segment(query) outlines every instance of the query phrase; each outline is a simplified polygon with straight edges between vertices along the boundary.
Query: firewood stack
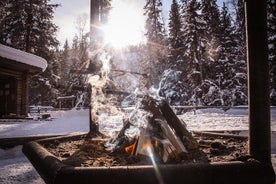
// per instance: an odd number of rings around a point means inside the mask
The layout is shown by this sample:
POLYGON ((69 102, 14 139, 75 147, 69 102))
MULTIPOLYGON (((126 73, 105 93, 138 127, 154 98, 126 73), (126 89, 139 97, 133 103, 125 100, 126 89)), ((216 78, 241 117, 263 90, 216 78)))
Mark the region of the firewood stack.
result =
POLYGON ((197 141, 193 137, 189 131, 185 128, 185 123, 180 120, 175 114, 169 105, 164 100, 158 101, 148 96, 144 96, 138 108, 150 113, 150 115, 146 117, 148 122, 146 127, 139 127, 140 133, 134 137, 130 138, 125 135, 126 130, 135 124, 130 118, 124 122, 124 126, 121 130, 117 135, 117 136, 109 140, 109 144, 115 144, 113 151, 116 152, 126 152, 132 155, 136 155, 151 156, 152 153, 155 158, 159 160, 163 163, 168 163, 172 161, 177 161, 182 159, 187 154, 191 151, 198 150, 199 148, 197 141))

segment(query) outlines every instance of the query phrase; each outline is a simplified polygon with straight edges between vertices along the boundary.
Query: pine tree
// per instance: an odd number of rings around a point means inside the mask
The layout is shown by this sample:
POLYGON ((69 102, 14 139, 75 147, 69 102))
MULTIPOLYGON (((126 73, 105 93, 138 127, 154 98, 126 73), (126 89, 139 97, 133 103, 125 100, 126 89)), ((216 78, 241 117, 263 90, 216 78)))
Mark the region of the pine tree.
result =
POLYGON ((235 65, 235 53, 233 50, 236 46, 235 38, 234 33, 234 27, 232 26, 231 19, 228 8, 227 8, 225 3, 223 3, 223 6, 221 11, 220 20, 220 26, 219 24, 220 32, 219 38, 220 42, 220 52, 218 61, 216 63, 214 68, 215 78, 216 83, 221 91, 220 90, 221 105, 226 106, 228 107, 232 105, 232 101, 233 91, 235 88, 235 84, 233 83, 233 79, 236 75, 235 70, 233 70, 235 65))
POLYGON ((202 55, 204 51, 203 48, 204 42, 202 37, 205 26, 205 24, 199 12, 200 8, 200 3, 195 0, 191 0, 188 4, 186 8, 183 12, 185 12, 184 17, 185 24, 184 25, 184 32, 183 36, 184 40, 184 56, 187 57, 189 65, 188 69, 189 73, 187 73, 188 79, 191 87, 193 91, 192 103, 201 104, 202 90, 199 88, 203 81, 202 55))
MULTIPOLYGON (((5 11, 5 7, 7 3, 6 0, 4 0, 0 2, 0 27, 2 27, 1 23, 4 16, 5 16, 6 12, 5 11)), ((1 35, 0 37, 1 39, 1 35)))
POLYGON ((179 5, 178 4, 176 0, 173 0, 172 3, 170 12, 169 17, 169 22, 168 26, 169 32, 169 57, 170 66, 177 66, 181 67, 182 64, 183 66, 183 60, 182 53, 184 45, 183 46, 182 34, 183 36, 182 27, 181 18, 179 5))
POLYGON ((271 105, 276 105, 276 1, 274 0, 267 0, 268 4, 268 9, 267 7, 268 15, 267 19, 268 23, 268 41, 269 54, 270 74, 270 97, 271 105))
POLYGON ((33 1, 35 0, 9 0, 9 6, 5 7, 6 14, 1 23, 4 27, 1 31, 2 40, 1 38, 2 43, 12 47, 38 55, 45 58, 48 61, 51 57, 49 53, 50 48, 54 48, 59 44, 55 36, 57 30, 57 26, 52 22, 54 10, 58 5, 48 4, 47 2, 50 0, 33 1))
POLYGON ((146 17, 146 21, 145 28, 146 32, 145 35, 147 39, 148 53, 148 70, 150 71, 145 71, 150 74, 149 77, 149 85, 157 85, 159 81, 160 76, 164 70, 165 67, 167 62, 165 58, 166 50, 165 46, 166 42, 166 37, 164 24, 162 14, 162 4, 161 0, 147 0, 145 5, 144 8, 144 14, 146 17))
POLYGON ((68 84, 68 82, 70 78, 70 64, 71 66, 70 57, 70 48, 68 42, 67 38, 64 44, 62 52, 61 50, 60 53, 61 71, 61 78, 62 88, 65 92, 64 91, 62 95, 69 95, 65 93, 69 87, 68 84))
POLYGON ((5 15, 1 20, 0 41, 1 43, 45 58, 48 62, 48 66, 45 72, 39 75, 34 76, 30 86, 30 103, 35 104, 42 103, 46 105, 53 105, 57 94, 56 84, 56 80, 54 76, 58 76, 60 71, 59 63, 56 62, 55 49, 58 45, 56 37, 57 26, 53 22, 54 9, 59 5, 48 4, 49 0, 6 0, 4 6, 5 15))
POLYGON ((245 18, 244 1, 242 0, 237 0, 237 8, 235 26, 235 37, 236 45, 233 49, 235 53, 235 65, 233 66, 233 70, 234 70, 236 74, 233 78, 233 82, 235 86, 235 90, 233 92, 233 105, 242 105, 247 104, 247 78, 246 57, 246 43, 245 22, 245 18))
POLYGON ((146 32, 145 34, 149 43, 160 45, 163 45, 165 40, 164 25, 164 23, 162 17, 162 2, 159 0, 147 0, 146 3, 146 5, 144 7, 145 13, 144 13, 147 18, 146 21, 145 30, 146 28, 146 32))
POLYGON ((165 97, 168 102, 172 105, 187 105, 188 100, 190 96, 189 91, 190 91, 189 86, 187 83, 187 79, 186 75, 187 71, 187 65, 183 56, 183 50, 184 48, 182 35, 183 36, 181 17, 180 12, 180 8, 176 0, 173 0, 171 7, 169 19, 169 59, 170 67, 164 71, 161 77, 161 80, 159 88, 160 90, 159 92, 161 96, 165 97))
POLYGON ((9 1, 6 1, 4 7, 5 5, 4 10, 5 14, 1 22, 1 31, 0 29, 1 35, 0 33, 1 39, 1 43, 19 49, 25 50, 25 39, 24 30, 26 30, 26 27, 24 22, 26 22, 26 17, 27 15, 25 11, 18 11, 23 9, 21 5, 25 3, 21 0, 17 1, 11 1, 13 0, 9 1))
POLYGON ((204 59, 203 66, 203 74, 202 74, 204 79, 214 79, 213 73, 214 73, 213 69, 216 62, 219 56, 219 51, 220 45, 219 34, 220 14, 219 9, 216 3, 216 0, 202 0, 202 6, 201 10, 202 18, 205 24, 205 26, 203 34, 204 40, 203 38, 204 46, 204 51, 203 55, 204 59))

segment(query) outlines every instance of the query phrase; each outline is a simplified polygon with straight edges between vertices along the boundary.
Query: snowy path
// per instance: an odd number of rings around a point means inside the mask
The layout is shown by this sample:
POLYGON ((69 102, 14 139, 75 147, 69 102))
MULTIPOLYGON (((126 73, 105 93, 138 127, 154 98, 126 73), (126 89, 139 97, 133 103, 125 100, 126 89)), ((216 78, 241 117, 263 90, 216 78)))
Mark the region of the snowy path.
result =
MULTIPOLYGON (((0 122, 0 138, 21 137, 28 136, 51 135, 59 135, 73 133, 81 133, 88 132, 89 128, 88 120, 89 122, 88 110, 72 110, 70 111, 61 111, 51 112, 52 121, 39 121, 9 122, 0 122)), ((218 109, 205 109, 196 111, 196 115, 192 112, 187 113, 178 117, 186 122, 188 129, 193 130, 248 130, 248 113, 247 108, 243 107, 230 109, 226 112, 218 109)), ((26 184, 24 183, 40 184, 44 183, 36 171, 25 156, 23 154, 21 150, 23 146, 17 146, 17 147, 7 150, 0 149, 0 183, 7 184, 26 184)), ((107 116, 101 116, 101 120, 106 123, 100 125, 100 128, 104 131, 109 133, 115 129, 120 129, 121 125, 122 117, 118 116, 110 118, 107 116)), ((271 127, 273 131, 276 131, 276 109, 275 107, 271 109, 271 127)), ((272 158, 274 168, 276 168, 276 153, 273 153, 272 158)), ((274 141, 276 142, 276 136, 274 141)))
POLYGON ((18 146, 16 147, 6 151, 0 149, 0 183, 3 184, 43 184, 44 182, 42 179, 28 160, 23 154, 21 151, 22 147, 23 146, 18 146))

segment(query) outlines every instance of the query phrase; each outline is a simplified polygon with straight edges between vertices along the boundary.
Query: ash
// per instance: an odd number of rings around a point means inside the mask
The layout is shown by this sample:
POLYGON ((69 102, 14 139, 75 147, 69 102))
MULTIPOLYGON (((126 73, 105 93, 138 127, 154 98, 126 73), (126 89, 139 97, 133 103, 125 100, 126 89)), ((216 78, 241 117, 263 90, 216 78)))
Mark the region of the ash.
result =
MULTIPOLYGON (((82 139, 68 142, 62 142, 49 145, 44 145, 51 153, 60 159, 64 163, 76 167, 105 167, 120 166, 143 165, 152 165, 152 164, 149 158, 145 156, 132 156, 122 152, 118 152, 114 153, 106 149, 104 145, 106 141, 105 139, 82 139)), ((200 152, 190 152, 187 154, 180 160, 169 163, 167 164, 177 164, 200 163, 228 162, 235 161, 245 161, 251 158, 247 154, 248 146, 246 138, 236 138, 231 137, 227 138, 221 137, 214 137, 210 135, 196 135, 195 138, 198 142, 200 146, 200 152)), ((162 164, 161 160, 156 159, 158 164, 162 164)))

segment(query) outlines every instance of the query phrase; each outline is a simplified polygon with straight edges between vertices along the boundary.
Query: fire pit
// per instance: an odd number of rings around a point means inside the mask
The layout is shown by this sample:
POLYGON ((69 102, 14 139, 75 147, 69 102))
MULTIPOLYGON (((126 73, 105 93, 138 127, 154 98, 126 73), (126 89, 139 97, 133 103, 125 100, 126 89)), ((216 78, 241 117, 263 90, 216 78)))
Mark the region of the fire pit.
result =
POLYGON ((96 183, 180 183, 184 182, 189 183, 255 183, 270 183, 270 179, 266 176, 271 174, 271 167, 257 161, 248 155, 248 138, 232 134, 224 134, 205 132, 188 132, 183 124, 173 112, 169 105, 164 101, 159 102, 149 97, 144 97, 139 107, 150 112, 145 118, 147 126, 140 126, 139 138, 135 136, 130 139, 126 136, 127 130, 138 120, 133 116, 139 112, 135 112, 126 120, 122 129, 117 135, 110 139, 106 139, 100 136, 93 138, 89 135, 66 136, 41 140, 24 145, 23 151, 35 167, 46 183, 89 183, 92 181, 96 183))
POLYGON ((87 137, 87 135, 65 136, 55 138, 45 139, 28 143, 23 148, 23 152, 29 159, 46 183, 147 183, 236 183, 273 183, 270 176, 274 174, 270 166, 252 159, 246 155, 247 138, 240 136, 200 132, 195 135, 201 149, 205 153, 207 157, 198 157, 199 153, 194 157, 187 158, 178 163, 160 164, 152 163, 150 159, 136 157, 125 154, 109 154, 102 148, 107 139, 92 139, 87 137))

